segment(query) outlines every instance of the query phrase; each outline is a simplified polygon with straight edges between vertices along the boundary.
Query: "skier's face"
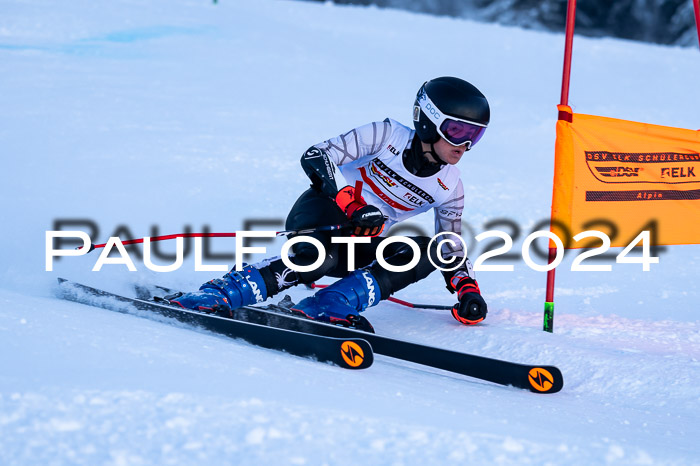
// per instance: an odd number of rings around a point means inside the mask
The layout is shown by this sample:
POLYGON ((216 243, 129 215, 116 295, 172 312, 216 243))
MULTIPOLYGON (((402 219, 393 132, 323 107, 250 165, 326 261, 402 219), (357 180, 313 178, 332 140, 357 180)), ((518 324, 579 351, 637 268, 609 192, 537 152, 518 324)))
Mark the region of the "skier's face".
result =
POLYGON ((451 165, 454 165, 459 162, 463 155, 466 150, 466 145, 456 146, 452 145, 446 141, 441 137, 438 142, 434 144, 434 149, 439 158, 444 162, 451 165))

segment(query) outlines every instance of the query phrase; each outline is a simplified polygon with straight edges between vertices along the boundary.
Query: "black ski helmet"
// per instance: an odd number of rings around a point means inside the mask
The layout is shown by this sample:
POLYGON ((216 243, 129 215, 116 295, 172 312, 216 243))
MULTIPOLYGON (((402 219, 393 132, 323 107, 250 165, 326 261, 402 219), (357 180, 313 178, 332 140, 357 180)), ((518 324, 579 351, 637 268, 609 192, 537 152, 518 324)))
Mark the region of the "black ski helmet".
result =
POLYGON ((441 118, 450 117, 471 123, 483 128, 476 136, 474 140, 468 139, 466 143, 468 149, 479 140, 490 119, 490 109, 487 99, 475 86, 464 80, 454 77, 439 77, 426 82, 421 87, 417 94, 414 104, 413 115, 414 127, 419 138, 423 143, 434 144, 439 140, 441 135, 436 124, 441 118))

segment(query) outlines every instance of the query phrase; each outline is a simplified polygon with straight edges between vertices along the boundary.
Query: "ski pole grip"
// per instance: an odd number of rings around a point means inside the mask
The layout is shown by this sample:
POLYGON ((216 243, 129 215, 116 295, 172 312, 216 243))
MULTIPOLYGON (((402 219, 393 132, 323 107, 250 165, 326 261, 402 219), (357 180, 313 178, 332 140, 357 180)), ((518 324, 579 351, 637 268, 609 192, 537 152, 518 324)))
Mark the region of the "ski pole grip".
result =
POLYGON ((347 186, 342 189, 336 194, 335 201, 341 210, 345 213, 348 218, 351 218, 354 212, 358 209, 367 205, 361 195, 363 183, 359 179, 356 183, 354 188, 351 186, 347 186))
POLYGON ((362 197, 361 195, 363 187, 363 182, 359 180, 357 180, 355 184, 354 197, 354 201, 362 203, 363 201, 362 197))

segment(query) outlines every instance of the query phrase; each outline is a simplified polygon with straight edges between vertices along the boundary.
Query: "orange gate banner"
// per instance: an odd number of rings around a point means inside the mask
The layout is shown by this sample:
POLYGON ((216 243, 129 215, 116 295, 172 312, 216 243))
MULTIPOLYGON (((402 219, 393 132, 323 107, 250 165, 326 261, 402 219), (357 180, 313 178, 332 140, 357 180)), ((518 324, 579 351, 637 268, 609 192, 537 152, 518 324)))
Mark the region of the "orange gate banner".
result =
MULTIPOLYGON (((611 237, 611 247, 625 247, 643 230, 652 230, 652 243, 658 245, 687 244, 700 244, 700 131, 661 126, 583 114, 574 114, 569 106, 559 105, 560 114, 571 120, 559 119, 556 128, 555 166, 552 212, 553 230, 563 239, 587 230, 599 230, 611 237)), ((586 245, 571 242, 567 247, 578 248, 586 245)))

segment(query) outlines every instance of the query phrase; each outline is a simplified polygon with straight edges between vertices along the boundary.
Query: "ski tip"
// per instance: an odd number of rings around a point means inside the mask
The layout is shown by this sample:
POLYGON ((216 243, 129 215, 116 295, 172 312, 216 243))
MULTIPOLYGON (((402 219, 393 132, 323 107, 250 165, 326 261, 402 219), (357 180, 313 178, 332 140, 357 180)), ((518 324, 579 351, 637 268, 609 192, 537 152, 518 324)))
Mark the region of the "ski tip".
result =
POLYGON ((528 388, 533 392, 543 394, 547 394, 559 392, 563 387, 563 376, 560 370, 554 366, 533 366, 528 373, 528 388))
POLYGON ((346 368, 351 369, 362 369, 370 367, 373 362, 373 352, 370 343, 363 339, 345 339, 340 346, 341 365, 346 368))

